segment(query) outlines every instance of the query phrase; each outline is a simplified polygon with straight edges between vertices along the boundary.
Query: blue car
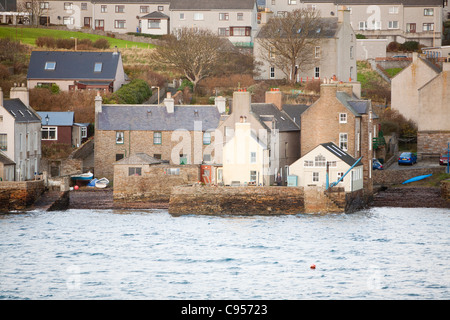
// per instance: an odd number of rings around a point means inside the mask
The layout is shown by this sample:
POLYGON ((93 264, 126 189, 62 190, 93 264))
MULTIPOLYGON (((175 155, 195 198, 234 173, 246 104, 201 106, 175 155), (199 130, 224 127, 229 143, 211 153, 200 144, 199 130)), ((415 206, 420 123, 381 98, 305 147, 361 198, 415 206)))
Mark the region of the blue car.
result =
POLYGON ((417 163, 417 156, 415 153, 409 152, 404 152, 399 156, 398 160, 398 164, 408 164, 412 165, 415 163, 417 163))
POLYGON ((373 170, 383 170, 383 166, 378 159, 374 158, 372 162, 373 164, 373 170))

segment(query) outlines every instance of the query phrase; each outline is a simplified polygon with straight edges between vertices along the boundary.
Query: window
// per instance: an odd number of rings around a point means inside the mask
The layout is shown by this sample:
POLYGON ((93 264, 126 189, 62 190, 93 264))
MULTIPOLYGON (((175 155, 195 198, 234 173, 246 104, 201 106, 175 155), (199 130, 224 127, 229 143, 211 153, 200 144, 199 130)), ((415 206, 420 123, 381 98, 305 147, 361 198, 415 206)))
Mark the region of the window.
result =
POLYGON ((211 155, 212 154, 204 154, 203 157, 203 161, 206 162, 210 162, 212 158, 211 155))
POLYGON ((311 160, 305 160, 304 163, 304 167, 312 167, 314 166, 314 162, 311 160))
POLYGON ((399 7, 395 6, 393 7, 389 7, 389 14, 398 14, 399 12, 399 7))
POLYGON ((251 32, 251 27, 230 27, 230 36, 250 36, 251 32))
POLYGON ((180 173, 180 169, 178 168, 169 168, 166 170, 166 174, 171 175, 179 175, 180 173))
POLYGON ((315 58, 320 58, 320 46, 316 46, 315 49, 315 58))
POLYGON ((126 25, 126 21, 124 20, 115 20, 114 23, 114 27, 117 29, 124 29, 126 25))
POLYGON ((162 159, 162 155, 160 154, 153 154, 153 158, 158 159, 162 159))
POLYGON ((157 19, 149 19, 148 22, 148 28, 151 29, 160 29, 161 20, 157 19))
MULTIPOLYGON (((341 179, 344 175, 344 172, 338 172, 337 175, 337 180, 341 179)), ((340 181, 342 182, 345 180, 343 179, 340 181)))
POLYGON ((32 7, 31 2, 26 2, 26 9, 31 9, 32 7))
POLYGON ((307 4, 307 9, 310 10, 316 10, 316 6, 317 8, 316 4, 307 4))
POLYGON ((297 0, 288 0, 288 4, 291 5, 296 5, 297 4, 297 0))
POLYGON ((81 3, 81 10, 87 10, 87 3, 81 3))
POLYGON ((390 21, 389 20, 388 29, 397 29, 399 28, 398 21, 390 21))
POLYGON ((148 11, 149 7, 147 6, 140 6, 140 13, 148 13, 148 11))
POLYGON ((129 167, 128 174, 130 176, 141 176, 142 174, 142 168, 138 167, 129 167))
POLYGON ((81 127, 81 138, 86 138, 87 136, 87 127, 81 127))
POLYGON ((347 114, 345 113, 340 113, 339 116, 339 123, 347 123, 347 114))
POLYGON ((314 72, 314 74, 315 78, 319 78, 320 76, 320 69, 319 67, 315 67, 314 72))
POLYGON ((120 131, 119 131, 117 132, 116 133, 116 144, 123 144, 124 142, 124 132, 120 131))
POLYGON ((70 16, 72 17, 63 17, 63 24, 66 25, 73 25, 74 23, 74 17, 70 16))
POLYGON ((320 155, 319 155, 315 157, 314 163, 315 167, 325 167, 326 165, 326 160, 324 156, 320 155))
POLYGON ((244 20, 244 16, 243 13, 237 13, 237 20, 240 21, 244 20))
POLYGON ((256 152, 251 152, 250 155, 250 163, 256 163, 256 152))
POLYGON ((434 23, 424 23, 423 26, 423 31, 434 31, 434 23))
MULTIPOLYGON (((49 3, 47 2, 41 2, 40 5, 40 9, 49 9, 49 3)), ((82 11, 83 9, 83 2, 82 4, 82 11)), ((87 6, 87 5, 85 2, 84 4, 87 6)), ((85 8, 84 10, 86 10, 85 8)))
POLYGON ((257 178, 257 171, 250 171, 250 182, 256 182, 257 178))
POLYGON ((94 66, 94 72, 101 72, 102 70, 102 63, 100 62, 96 62, 94 66))
POLYGON ((194 19, 195 21, 204 20, 203 13, 194 13, 194 19))
POLYGON ((204 132, 203 137, 203 143, 204 145, 208 145, 211 144, 211 132, 204 132))
POLYGON ((367 21, 360 21, 359 24, 359 30, 367 30, 367 21))
POLYGON ((425 8, 424 11, 424 16, 433 16, 434 14, 434 9, 432 8, 425 8))
POLYGON ((107 5, 101 5, 101 13, 106 13, 107 11, 107 5))
POLYGON ((160 132, 154 132, 153 137, 153 143, 158 145, 162 144, 162 133, 160 132))
POLYGON ((229 14, 227 13, 219 13, 219 20, 224 21, 228 21, 229 19, 229 14))
POLYGON ((42 133, 42 140, 57 140, 57 128, 55 127, 42 127, 41 131, 42 133))
POLYGON ((327 161, 327 165, 330 167, 337 167, 337 161, 327 161))
POLYGON ((312 181, 315 182, 319 182, 319 172, 313 172, 312 175, 312 181))
POLYGON ((218 35, 221 36, 229 36, 229 29, 227 28, 218 28, 218 35))
POLYGON ((164 11, 164 7, 162 6, 158 6, 158 11, 164 11))
POLYGON ((342 150, 347 151, 348 149, 348 134, 346 133, 340 133, 339 138, 339 146, 342 150))
POLYGON ((373 20, 372 23, 371 28, 369 29, 374 30, 381 30, 381 21, 377 21, 373 20))
POLYGON ((124 158, 124 154, 116 154, 115 159, 116 157, 116 161, 118 161, 124 158))
POLYGON ((45 66, 45 70, 55 70, 56 64, 56 62, 46 62, 45 66))
POLYGON ((64 10, 72 10, 72 3, 70 2, 65 2, 64 5, 64 10))
POLYGON ((115 12, 118 13, 124 13, 125 11, 124 12, 125 6, 123 5, 116 5, 115 8, 115 12))
POLYGON ((7 134, 0 134, 0 150, 5 151, 7 151, 7 134))
POLYGON ((350 49, 350 59, 353 59, 353 46, 351 46, 350 49))
POLYGON ((269 75, 270 79, 274 79, 275 77, 275 67, 270 67, 270 70, 269 75))
POLYGON ((179 19, 181 20, 185 20, 185 14, 184 13, 180 13, 179 15, 179 19))

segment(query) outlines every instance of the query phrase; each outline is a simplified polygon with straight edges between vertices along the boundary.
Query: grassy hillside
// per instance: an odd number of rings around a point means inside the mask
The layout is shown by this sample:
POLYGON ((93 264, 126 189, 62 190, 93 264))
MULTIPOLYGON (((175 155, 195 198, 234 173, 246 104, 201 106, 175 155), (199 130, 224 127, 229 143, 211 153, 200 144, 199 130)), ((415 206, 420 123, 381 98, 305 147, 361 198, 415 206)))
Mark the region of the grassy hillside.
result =
POLYGON ((119 48, 129 48, 133 47, 142 48, 153 48, 154 46, 150 44, 123 40, 109 37, 74 31, 57 30, 41 28, 5 27, 1 26, 0 29, 0 38, 10 38, 35 47, 35 40, 40 37, 68 38, 87 39, 94 41, 100 38, 108 39, 112 49, 116 46, 119 48))

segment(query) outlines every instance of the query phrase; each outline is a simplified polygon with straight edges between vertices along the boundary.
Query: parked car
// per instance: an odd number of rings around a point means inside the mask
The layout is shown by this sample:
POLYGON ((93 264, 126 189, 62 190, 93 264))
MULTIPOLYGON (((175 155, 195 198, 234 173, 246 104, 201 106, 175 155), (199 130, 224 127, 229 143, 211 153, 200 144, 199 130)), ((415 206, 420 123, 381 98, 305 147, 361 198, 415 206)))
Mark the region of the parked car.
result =
POLYGON ((393 58, 407 58, 407 56, 405 55, 394 55, 393 58))
POLYGON ((403 152, 398 159, 398 164, 408 164, 412 165, 415 163, 417 163, 417 156, 415 153, 411 152, 403 152))
POLYGON ((449 157, 449 154, 447 153, 445 153, 440 156, 439 164, 442 165, 447 165, 449 157))
POLYGON ((373 164, 373 170, 383 170, 383 166, 378 159, 374 158, 372 162, 373 164))

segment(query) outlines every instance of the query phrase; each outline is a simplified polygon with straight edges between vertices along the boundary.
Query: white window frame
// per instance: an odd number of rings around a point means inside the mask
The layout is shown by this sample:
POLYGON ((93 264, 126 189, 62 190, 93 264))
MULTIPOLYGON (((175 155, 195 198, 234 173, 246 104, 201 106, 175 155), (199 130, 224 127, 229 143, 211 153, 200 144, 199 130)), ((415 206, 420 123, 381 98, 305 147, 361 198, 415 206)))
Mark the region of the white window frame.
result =
POLYGON ((423 23, 423 31, 434 31, 434 23, 423 23))
POLYGON ((367 21, 360 21, 359 24, 359 30, 365 30, 369 29, 367 27, 367 24, 368 26, 367 21))
POLYGON ((389 14, 398 14, 399 12, 399 7, 397 6, 392 6, 390 7, 389 8, 389 14))
POLYGON ((107 13, 108 12, 107 7, 108 9, 107 5, 101 5, 101 13, 107 13))
POLYGON ((250 173, 250 178, 249 182, 256 182, 257 178, 257 171, 253 170, 251 170, 250 173))
POLYGON ((424 16, 434 16, 434 8, 424 8, 424 16))
POLYGON ((399 22, 395 20, 393 21, 389 21, 388 24, 388 29, 399 29, 399 22))
POLYGON ((250 163, 256 163, 256 159, 257 157, 256 152, 250 152, 250 163))
POLYGON ((321 47, 319 46, 315 46, 315 58, 320 59, 320 53, 321 49, 320 51, 321 47))
POLYGON ((314 76, 316 79, 320 78, 320 67, 316 66, 314 69, 314 76))
POLYGON ((56 66, 56 62, 54 61, 47 61, 45 64, 45 65, 44 69, 47 70, 51 70, 49 71, 55 70, 56 66))
POLYGON ((126 27, 126 20, 114 20, 114 28, 117 29, 125 29, 126 27))
POLYGON ((73 3, 71 2, 64 2, 64 10, 72 10, 73 8, 73 3))
POLYGON ((288 5, 296 5, 297 4, 297 0, 288 0, 288 5))
MULTIPOLYGON (((41 132, 47 132, 47 138, 45 138, 41 136, 41 140, 48 141, 54 141, 58 140, 58 131, 56 126, 44 126, 41 128, 41 132), (54 138, 51 138, 50 136, 50 132, 54 132, 54 138)), ((22 149, 22 141, 20 141, 21 143, 20 149, 22 149)), ((22 140, 21 138, 20 140, 22 140)))
POLYGON ((320 173, 318 172, 312 172, 312 182, 319 182, 320 180, 320 173))
POLYGON ((339 148, 345 151, 348 151, 348 134, 346 133, 340 133, 339 136, 339 148))
POLYGON ((125 13, 125 6, 123 5, 115 5, 115 13, 125 13))
POLYGON ((193 20, 196 21, 202 21, 204 20, 204 16, 203 12, 196 12, 195 14, 194 12, 193 20))
POLYGON ((84 126, 80 128, 81 138, 86 138, 87 136, 87 128, 88 127, 84 126))
POLYGON ((269 69, 269 77, 270 79, 274 79, 275 77, 275 67, 271 66, 269 69))
POLYGON ((347 123, 347 113, 340 113, 339 116, 339 123, 347 123))
POLYGON ((148 19, 148 26, 147 24, 148 29, 161 29, 161 20, 159 19, 148 19))
POLYGON ((229 19, 229 13, 225 13, 221 12, 223 13, 219 13, 219 21, 228 21, 229 19))

